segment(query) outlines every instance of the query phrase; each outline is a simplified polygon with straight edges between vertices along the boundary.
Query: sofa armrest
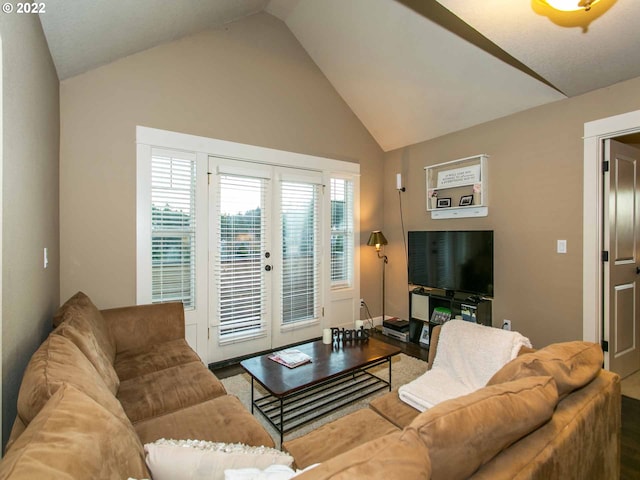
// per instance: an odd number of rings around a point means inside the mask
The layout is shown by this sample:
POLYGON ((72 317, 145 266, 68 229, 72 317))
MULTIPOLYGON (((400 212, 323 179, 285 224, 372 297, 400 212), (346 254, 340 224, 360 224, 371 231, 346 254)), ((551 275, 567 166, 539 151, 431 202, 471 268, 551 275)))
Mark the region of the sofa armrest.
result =
POLYGON ((428 363, 427 370, 430 370, 432 368, 435 357, 437 350, 437 346, 442 325, 436 325, 433 329, 431 333, 431 337, 429 346, 428 359, 428 363))
MULTIPOLYGON (((431 336, 428 355, 428 365, 427 370, 431 370, 437 351, 437 346, 442 325, 436 325, 431 332, 431 336)), ((518 353, 518 356, 528 353, 531 353, 537 350, 523 346, 518 353)))
POLYGON ((101 312, 114 338, 116 345, 116 352, 149 346, 155 344, 173 340, 185 338, 185 321, 183 304, 179 302, 133 306, 102 310, 101 312))

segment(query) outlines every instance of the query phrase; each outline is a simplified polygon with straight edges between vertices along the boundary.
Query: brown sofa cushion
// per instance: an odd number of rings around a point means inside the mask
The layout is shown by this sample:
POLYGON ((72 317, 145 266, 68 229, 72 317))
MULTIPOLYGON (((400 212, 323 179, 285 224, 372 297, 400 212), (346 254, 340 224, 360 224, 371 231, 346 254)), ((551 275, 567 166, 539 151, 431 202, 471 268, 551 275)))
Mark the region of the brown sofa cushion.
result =
POLYGON ((36 416, 50 397, 64 384, 70 384, 90 397, 115 415, 126 420, 126 416, 119 402, 111 391, 98 375, 95 368, 73 342, 60 335, 50 335, 41 345, 31 358, 25 371, 18 396, 17 407, 18 413, 23 422, 27 425, 36 416))
POLYGON ((316 463, 325 461, 350 449, 374 439, 396 432, 398 428, 371 410, 367 409, 361 409, 327 424, 301 437, 283 443, 284 450, 290 453, 294 458, 297 467, 301 469, 316 463))
POLYGON ((415 428, 428 449, 431 461, 433 480, 451 480, 468 478, 471 474, 501 451, 550 419, 558 400, 557 391, 554 380, 550 377, 531 377, 483 388, 471 394, 441 403, 419 415, 411 424, 409 428, 415 428))
POLYGON ((371 401, 369 407, 387 420, 401 429, 409 425, 421 412, 403 401, 399 397, 398 391, 395 390, 386 394, 371 401))
POLYGON ((115 341, 101 313, 92 302, 89 297, 82 292, 78 292, 60 307, 54 316, 53 321, 54 327, 58 327, 61 323, 77 316, 83 317, 89 324, 99 345, 111 363, 113 364, 116 352, 115 341))
POLYGON ((224 395, 211 400, 178 410, 174 412, 138 422, 134 427, 143 445, 162 438, 189 439, 231 443, 241 443, 245 445, 275 447, 273 439, 260 423, 242 404, 236 396, 224 395))
POLYGON ((19 415, 17 415, 14 422, 7 442, 5 448, 5 454, 9 450, 17 438, 23 433, 26 428, 25 423, 21 419, 19 415))
POLYGON ((409 428, 403 431, 390 434, 368 442, 356 448, 331 459, 299 475, 295 479, 306 480, 350 480, 354 479, 383 480, 399 479, 404 480, 427 480, 431 478, 431 471, 429 453, 426 447, 419 437, 415 429, 409 428))
POLYGON ((601 347, 596 343, 578 341, 553 344, 531 353, 520 356, 511 361, 492 376, 487 385, 493 385, 530 376, 551 376, 556 382, 558 393, 561 398, 572 391, 585 385, 593 380, 602 369, 603 355, 601 347))
POLYGON ((132 423, 138 422, 145 419, 172 412, 181 408, 188 407, 225 394, 226 392, 222 384, 205 365, 198 361, 165 369, 121 382, 117 397, 132 423))
POLYGON ((60 335, 72 341, 88 359, 92 364, 104 382, 111 391, 115 395, 118 389, 120 381, 112 363, 99 344, 89 323, 84 316, 73 315, 56 328, 53 333, 60 335))
POLYGON ((51 398, 22 434, 17 439, 0 464, 0 478, 25 479, 64 478, 72 479, 150 478, 145 463, 143 448, 131 426, 116 418, 109 412, 83 393, 68 385, 63 385, 51 398))
POLYGON ((112 309, 102 310, 101 313, 115 339, 117 352, 139 348, 172 340, 185 339, 185 327, 184 308, 182 302, 172 302, 168 303, 162 303, 121 307, 112 309))
POLYGON ((574 479, 599 480, 625 478, 620 476, 620 437, 621 411, 620 378, 611 372, 601 370, 597 377, 584 387, 575 391, 559 402, 551 419, 539 428, 516 442, 478 470, 473 476, 473 480, 521 479, 537 480, 574 479))
POLYGON ((121 381, 126 380, 175 366, 193 362, 201 361, 196 352, 190 347, 184 339, 179 339, 148 346, 141 347, 120 352, 116 356, 114 367, 117 374, 121 381))

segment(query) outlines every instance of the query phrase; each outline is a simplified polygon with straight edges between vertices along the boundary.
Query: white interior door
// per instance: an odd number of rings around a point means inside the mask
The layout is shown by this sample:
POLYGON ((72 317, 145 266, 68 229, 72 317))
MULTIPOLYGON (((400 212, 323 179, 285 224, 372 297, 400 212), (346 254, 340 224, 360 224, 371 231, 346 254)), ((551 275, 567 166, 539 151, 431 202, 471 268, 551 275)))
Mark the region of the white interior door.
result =
POLYGON ((640 261, 638 256, 640 225, 640 196, 638 190, 640 183, 640 150, 612 140, 605 140, 605 159, 609 166, 609 171, 605 174, 604 237, 604 248, 608 253, 609 258, 604 267, 604 337, 608 342, 610 369, 624 377, 640 369, 640 331, 639 324, 640 290, 640 261))
POLYGON ((311 172, 210 156, 210 244, 209 361, 214 362, 262 351, 319 336, 321 331, 322 295, 322 235, 321 214, 322 174, 311 172))

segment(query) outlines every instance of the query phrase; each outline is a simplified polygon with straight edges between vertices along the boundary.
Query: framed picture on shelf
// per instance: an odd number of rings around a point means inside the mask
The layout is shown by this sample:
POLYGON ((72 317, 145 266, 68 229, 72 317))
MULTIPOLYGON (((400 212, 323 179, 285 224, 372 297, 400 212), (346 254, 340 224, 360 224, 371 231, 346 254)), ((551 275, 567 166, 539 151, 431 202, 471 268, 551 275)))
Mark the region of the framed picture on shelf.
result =
POLYGON ((421 335, 420 336, 419 343, 423 345, 428 347, 429 346, 430 338, 429 329, 429 325, 428 323, 424 323, 422 327, 421 335))
POLYGON ((437 198, 437 208, 447 208, 451 207, 451 198, 437 198))
POLYGON ((461 197, 459 202, 459 206, 471 206, 473 203, 473 194, 469 195, 465 195, 461 197))

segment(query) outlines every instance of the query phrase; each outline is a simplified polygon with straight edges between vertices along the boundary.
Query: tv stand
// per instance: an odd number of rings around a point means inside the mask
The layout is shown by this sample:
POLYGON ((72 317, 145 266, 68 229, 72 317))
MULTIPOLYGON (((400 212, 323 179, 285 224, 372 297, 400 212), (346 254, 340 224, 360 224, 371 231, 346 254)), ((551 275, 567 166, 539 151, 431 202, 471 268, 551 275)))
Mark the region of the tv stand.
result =
POLYGON ((492 301, 482 297, 462 292, 446 291, 429 291, 422 288, 416 288, 409 293, 410 299, 409 304, 410 308, 409 323, 410 321, 409 340, 414 343, 419 343, 424 346, 428 346, 428 342, 424 342, 426 337, 422 335, 423 326, 428 325, 430 340, 432 329, 440 323, 434 321, 433 312, 437 308, 450 310, 452 319, 459 315, 465 320, 492 327, 492 301))

